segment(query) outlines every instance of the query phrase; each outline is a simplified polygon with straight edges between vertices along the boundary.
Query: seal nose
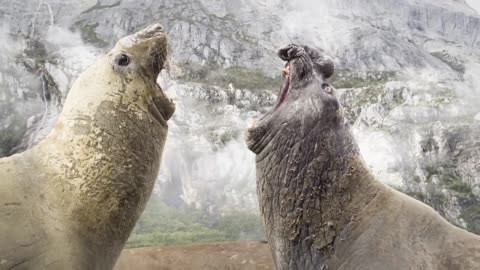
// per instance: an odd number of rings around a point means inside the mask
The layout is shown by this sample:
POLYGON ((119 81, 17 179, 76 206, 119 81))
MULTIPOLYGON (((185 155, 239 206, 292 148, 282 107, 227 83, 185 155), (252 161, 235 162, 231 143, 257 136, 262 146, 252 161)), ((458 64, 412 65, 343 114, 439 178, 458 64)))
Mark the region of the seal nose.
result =
POLYGON ((142 39, 143 38, 150 38, 156 36, 165 34, 164 33, 164 29, 162 25, 158 23, 154 24, 153 24, 140 31, 136 34, 136 38, 142 39))
POLYGON ((304 48, 298 45, 294 44, 290 44, 281 48, 277 51, 277 54, 282 60, 286 61, 290 61, 303 55, 305 52, 304 48))

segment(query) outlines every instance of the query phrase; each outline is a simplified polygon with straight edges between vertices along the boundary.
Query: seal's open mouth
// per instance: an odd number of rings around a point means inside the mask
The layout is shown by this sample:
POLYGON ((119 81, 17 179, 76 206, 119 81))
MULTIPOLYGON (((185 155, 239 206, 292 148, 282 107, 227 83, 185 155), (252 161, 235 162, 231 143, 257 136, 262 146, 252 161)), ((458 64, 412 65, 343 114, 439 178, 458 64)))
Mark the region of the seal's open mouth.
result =
POLYGON ((149 107, 150 112, 155 118, 159 122, 163 125, 167 127, 167 122, 173 114, 175 110, 175 105, 172 100, 167 97, 162 89, 159 84, 155 82, 156 87, 158 92, 158 96, 152 98, 152 102, 149 107))
MULTIPOLYGON (((273 109, 268 112, 260 119, 258 123, 267 122, 269 118, 273 117, 275 113, 287 99, 288 96, 291 89, 291 81, 292 77, 291 70, 291 61, 288 61, 282 69, 282 82, 278 98, 277 97, 277 102, 273 109)), ((249 130, 252 131, 257 128, 257 121, 255 121, 249 126, 249 130)))
POLYGON ((290 62, 287 62, 285 66, 282 70, 282 78, 283 78, 279 96, 277 104, 274 109, 275 112, 282 104, 283 104, 287 97, 290 89, 290 80, 291 82, 290 73, 290 62))
POLYGON ((287 61, 285 65, 282 70, 282 82, 278 98, 277 103, 273 109, 265 114, 258 122, 254 121, 247 130, 246 135, 246 139, 249 149, 258 154, 262 147, 262 145, 265 140, 266 135, 271 128, 271 125, 268 124, 272 122, 272 119, 276 117, 278 109, 284 104, 288 97, 292 85, 291 80, 292 78, 291 61, 287 61))
POLYGON ((154 117, 160 124, 165 125, 166 125, 166 120, 160 112, 159 108, 160 108, 154 100, 150 106, 149 107, 150 112, 151 112, 154 117))

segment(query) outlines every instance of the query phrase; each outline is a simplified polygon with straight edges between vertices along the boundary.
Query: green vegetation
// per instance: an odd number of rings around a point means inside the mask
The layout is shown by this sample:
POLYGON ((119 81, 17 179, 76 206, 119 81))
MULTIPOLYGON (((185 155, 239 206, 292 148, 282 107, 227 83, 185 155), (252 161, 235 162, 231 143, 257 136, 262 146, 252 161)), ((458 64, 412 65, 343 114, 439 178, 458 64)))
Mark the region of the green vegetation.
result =
POLYGON ((455 181, 448 186, 449 189, 455 191, 459 193, 468 194, 472 193, 472 189, 468 184, 461 181, 461 180, 459 181, 455 181))
MULTIPOLYGON (((427 173, 427 181, 431 182, 434 176, 437 178, 439 186, 428 194, 424 194, 419 192, 406 192, 406 194, 419 200, 431 206, 443 216, 447 217, 444 211, 451 199, 448 197, 455 197, 462 210, 462 212, 459 218, 463 219, 467 225, 466 229, 476 234, 480 234, 480 204, 473 194, 472 187, 463 181, 462 178, 455 173, 455 169, 443 166, 427 166, 424 168, 427 173), (439 190, 444 188, 447 190, 447 194, 439 190)), ((448 220, 452 223, 458 226, 455 220, 448 220)))
POLYGON ((207 137, 214 143, 216 147, 220 147, 220 148, 224 146, 228 143, 235 139, 239 138, 241 130, 234 130, 234 129, 223 131, 225 130, 218 130, 218 127, 214 126, 213 128, 212 126, 208 132, 209 136, 207 137))
POLYGON ((335 88, 340 89, 346 89, 340 98, 343 106, 345 115, 350 124, 353 124, 361 113, 362 109, 371 104, 380 104, 387 111, 389 111, 401 104, 405 101, 401 91, 392 92, 384 91, 385 85, 387 82, 397 79, 398 73, 394 71, 379 71, 357 72, 352 71, 349 69, 338 69, 332 78, 330 79, 335 88))
POLYGON ((106 47, 109 43, 105 41, 98 37, 97 33, 95 31, 99 24, 98 23, 92 24, 83 24, 86 22, 82 20, 83 21, 79 21, 74 24, 71 30, 78 29, 80 30, 80 34, 83 41, 88 43, 93 44, 99 47, 106 47))
POLYGON ((398 74, 394 71, 371 71, 359 73, 353 71, 349 69, 337 69, 334 75, 330 79, 336 88, 356 88, 377 86, 385 83, 392 80, 396 79, 398 74))
POLYGON ((143 214, 137 224, 127 244, 127 247, 137 247, 159 245, 170 245, 187 244, 197 242, 224 241, 239 240, 257 240, 264 239, 263 227, 259 216, 251 213, 240 212, 230 213, 226 215, 210 215, 203 211, 190 208, 184 208, 176 209, 167 206, 157 198, 153 196, 143 214))
POLYGON ((461 178, 456 172, 456 168, 451 166, 445 165, 440 165, 429 165, 424 168, 427 173, 427 181, 431 181, 432 177, 436 176, 444 186, 452 190, 459 192, 464 189, 459 186, 464 185, 464 183, 461 178))
POLYGON ((183 62, 178 65, 185 73, 177 79, 191 81, 216 85, 222 87, 227 87, 231 83, 236 88, 256 90, 272 89, 276 89, 280 87, 280 79, 267 76, 262 71, 258 70, 249 69, 241 67, 237 67, 221 68, 217 66, 207 65, 202 65, 190 62, 183 62))
POLYGON ((475 233, 480 234, 480 205, 476 204, 463 209, 463 210, 460 216, 467 224, 467 229, 475 233))
POLYGON ((344 93, 340 99, 344 109, 345 116, 351 125, 353 125, 360 114, 363 108, 367 105, 378 103, 381 100, 382 88, 381 86, 374 86, 370 87, 356 88, 347 89, 344 93))
POLYGON ((428 166, 424 169, 428 172, 427 181, 431 181, 432 177, 437 177, 441 185, 447 189, 455 192, 457 197, 462 201, 467 201, 473 198, 472 189, 468 184, 464 182, 460 176, 456 173, 456 169, 451 167, 445 166, 447 167, 441 166, 428 166))
POLYGON ((430 193, 430 197, 428 200, 429 202, 427 203, 445 217, 445 215, 444 211, 445 205, 448 200, 447 196, 442 192, 438 191, 437 191, 430 193))
POLYGON ((427 201, 424 193, 420 192, 407 191, 399 190, 400 191, 411 197, 412 197, 422 202, 427 203, 427 201))
POLYGON ((437 107, 443 104, 448 104, 458 100, 457 94, 456 94, 454 89, 448 88, 443 88, 435 85, 431 87, 437 90, 433 98, 432 103, 436 105, 437 107))
POLYGON ((220 219, 213 227, 218 230, 224 232, 226 236, 225 240, 261 240, 265 238, 263 225, 261 221, 260 216, 252 213, 230 213, 221 217, 220 219))
POLYGON ((197 242, 222 241, 226 238, 223 233, 206 227, 200 224, 191 224, 176 223, 172 224, 167 224, 174 230, 165 231, 160 227, 155 231, 142 234, 136 233, 132 234, 127 244, 128 248, 137 247, 164 245, 174 245, 187 244, 197 242), (175 227, 176 224, 179 227, 175 227))
POLYGON ((3 106, 2 102, 0 102, 0 107, 1 105, 2 110, 0 110, 0 115, 6 115, 10 114, 7 122, 7 127, 0 129, 0 138, 3 138, 0 141, 0 157, 8 156, 13 148, 20 143, 23 136, 26 130, 26 124, 22 117, 18 113, 14 112, 11 115, 10 113, 14 110, 4 110, 2 109, 8 106, 3 106))

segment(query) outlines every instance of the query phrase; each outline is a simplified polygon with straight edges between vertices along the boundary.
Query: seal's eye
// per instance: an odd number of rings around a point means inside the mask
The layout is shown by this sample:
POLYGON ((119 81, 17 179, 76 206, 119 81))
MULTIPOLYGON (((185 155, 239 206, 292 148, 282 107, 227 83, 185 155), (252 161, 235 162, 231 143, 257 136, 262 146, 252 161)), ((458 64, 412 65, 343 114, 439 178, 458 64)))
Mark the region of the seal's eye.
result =
POLYGON ((117 62, 117 64, 121 66, 128 66, 129 62, 130 64, 130 59, 128 55, 124 54, 122 54, 118 57, 117 62))
POLYGON ((332 93, 332 89, 330 85, 328 84, 324 84, 326 83, 322 84, 322 89, 326 92, 330 94, 332 93))

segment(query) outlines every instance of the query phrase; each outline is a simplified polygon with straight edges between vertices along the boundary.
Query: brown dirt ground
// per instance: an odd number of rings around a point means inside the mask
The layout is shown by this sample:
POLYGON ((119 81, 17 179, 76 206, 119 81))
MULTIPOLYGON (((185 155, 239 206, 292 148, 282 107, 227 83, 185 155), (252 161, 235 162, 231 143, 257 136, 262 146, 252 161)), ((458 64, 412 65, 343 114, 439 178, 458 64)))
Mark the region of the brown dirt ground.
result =
POLYGON ((267 243, 255 241, 238 241, 233 242, 199 243, 181 246, 163 246, 128 249, 123 251, 114 269, 115 270, 271 270, 275 269, 269 247, 267 243))

